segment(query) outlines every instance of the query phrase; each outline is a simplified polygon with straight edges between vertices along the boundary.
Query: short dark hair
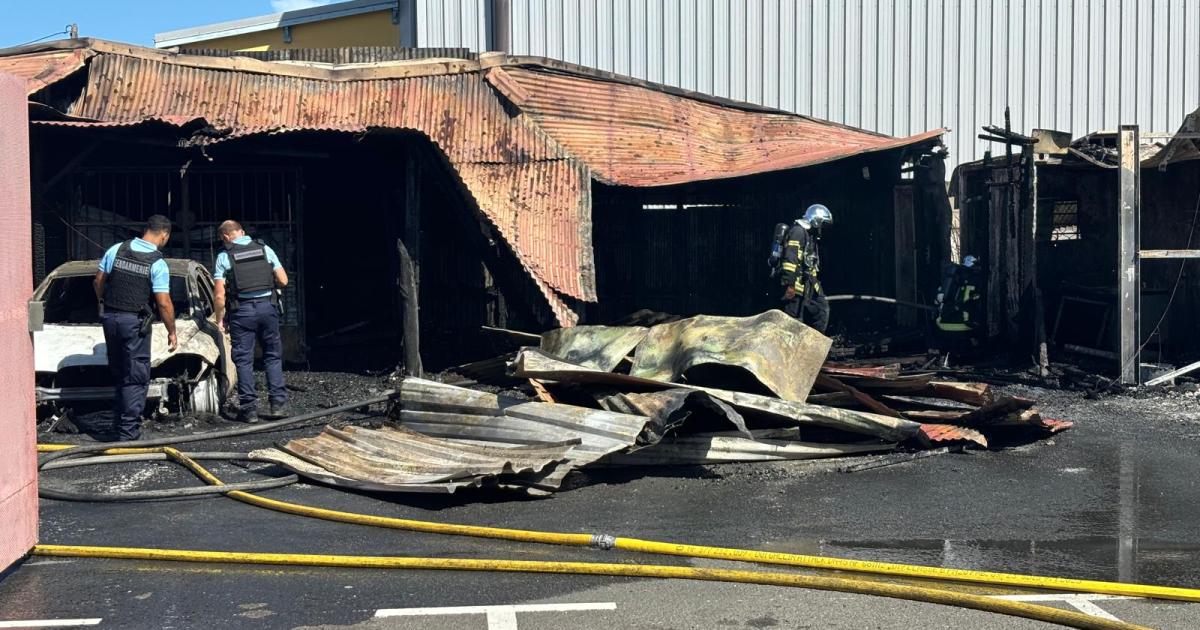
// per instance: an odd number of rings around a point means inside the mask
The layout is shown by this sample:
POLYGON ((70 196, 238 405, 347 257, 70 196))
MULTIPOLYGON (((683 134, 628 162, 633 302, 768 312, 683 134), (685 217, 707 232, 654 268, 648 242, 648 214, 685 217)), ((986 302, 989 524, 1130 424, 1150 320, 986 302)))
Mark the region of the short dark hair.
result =
POLYGON ((234 232, 243 230, 243 226, 235 220, 226 220, 219 225, 219 232, 224 235, 232 234, 234 232))
POLYGON ((146 233, 170 233, 172 229, 172 225, 170 220, 166 216, 157 214, 151 216, 147 219, 146 228, 146 233))

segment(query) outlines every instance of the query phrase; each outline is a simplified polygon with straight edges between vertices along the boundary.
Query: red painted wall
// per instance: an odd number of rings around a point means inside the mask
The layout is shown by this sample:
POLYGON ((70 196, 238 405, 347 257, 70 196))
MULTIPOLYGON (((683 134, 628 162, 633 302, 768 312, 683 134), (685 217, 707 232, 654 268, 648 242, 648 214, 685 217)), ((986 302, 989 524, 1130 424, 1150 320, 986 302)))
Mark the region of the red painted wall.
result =
POLYGON ((28 117, 24 80, 0 73, 0 353, 4 354, 0 366, 0 570, 5 569, 28 552, 36 542, 38 509, 36 468, 32 344, 27 328, 27 302, 32 292, 28 117))

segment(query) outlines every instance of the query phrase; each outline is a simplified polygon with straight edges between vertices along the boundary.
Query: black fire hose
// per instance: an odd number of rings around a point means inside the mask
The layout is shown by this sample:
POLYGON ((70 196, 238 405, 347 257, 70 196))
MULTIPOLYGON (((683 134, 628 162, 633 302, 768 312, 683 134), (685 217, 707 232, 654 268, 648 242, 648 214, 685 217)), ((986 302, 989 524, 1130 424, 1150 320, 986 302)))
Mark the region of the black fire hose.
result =
POLYGON ((81 445, 43 455, 39 459, 39 469, 43 468, 46 464, 57 459, 99 452, 115 448, 141 448, 176 445, 186 443, 239 436, 271 431, 281 428, 376 404, 389 402, 397 392, 389 390, 377 396, 271 422, 250 425, 233 429, 199 433, 191 435, 121 442, 81 445))
POLYGON ((937 308, 933 306, 891 298, 879 296, 852 294, 835 295, 827 296, 826 300, 831 302, 836 301, 868 301, 884 303, 932 312, 937 312, 937 308))
MULTIPOLYGON (((220 494, 235 490, 249 491, 271 489, 290 485, 299 481, 298 475, 293 474, 282 477, 246 482, 233 483, 215 486, 211 485, 143 491, 101 492, 65 490, 50 483, 44 478, 39 482, 39 497, 50 499, 83 502, 114 502, 171 499, 220 494)), ((40 470, 49 470, 101 464, 153 461, 169 461, 170 457, 165 453, 148 453, 112 455, 60 460, 44 465, 40 470)), ((185 456, 197 460, 254 461, 274 463, 268 460, 236 452, 192 452, 185 456)))
MULTIPOLYGON (((379 395, 358 401, 271 422, 224 430, 207 432, 184 436, 75 446, 40 455, 38 471, 78 466, 124 462, 166 460, 171 458, 165 453, 134 453, 73 459, 66 459, 116 449, 143 449, 267 432, 375 404, 389 402, 397 392, 390 390, 379 395)), ((300 478, 292 473, 284 477, 228 484, 140 491, 116 492, 84 492, 64 489, 42 478, 39 484, 39 497, 59 500, 101 502, 137 501, 219 495, 238 490, 245 491, 272 489, 296 483, 300 478)), ((202 452, 179 455, 196 459, 252 461, 266 461, 241 453, 215 452, 202 452)))

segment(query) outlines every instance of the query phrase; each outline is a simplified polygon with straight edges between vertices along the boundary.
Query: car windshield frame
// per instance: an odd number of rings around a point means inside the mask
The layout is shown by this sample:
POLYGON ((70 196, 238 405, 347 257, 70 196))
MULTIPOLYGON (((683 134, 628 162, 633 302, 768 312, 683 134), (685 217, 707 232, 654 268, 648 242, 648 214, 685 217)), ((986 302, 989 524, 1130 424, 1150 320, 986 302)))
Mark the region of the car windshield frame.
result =
MULTIPOLYGON (((50 273, 42 283, 35 294, 35 299, 45 302, 47 316, 44 323, 52 325, 99 325, 98 314, 94 321, 76 321, 50 316, 55 306, 51 302, 56 285, 61 282, 85 283, 90 294, 94 272, 72 272, 70 273, 50 273)), ((202 309, 204 305, 198 304, 201 297, 194 282, 194 270, 188 268, 179 273, 170 272, 170 294, 176 313, 176 320, 194 317, 198 309, 202 309)), ((80 306, 68 310, 69 313, 80 313, 80 306)), ((80 300, 80 296, 75 296, 74 300, 80 300)), ((72 289, 77 292, 81 290, 77 288, 72 289)))

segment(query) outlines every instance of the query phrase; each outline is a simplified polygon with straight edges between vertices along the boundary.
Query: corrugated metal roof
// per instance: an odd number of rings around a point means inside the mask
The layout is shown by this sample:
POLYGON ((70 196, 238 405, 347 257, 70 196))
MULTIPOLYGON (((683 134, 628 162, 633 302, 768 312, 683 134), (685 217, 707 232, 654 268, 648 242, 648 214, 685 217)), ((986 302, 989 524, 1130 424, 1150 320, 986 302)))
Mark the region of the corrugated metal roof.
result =
POLYGON ((506 112, 498 96, 475 74, 339 82, 248 72, 236 72, 168 63, 158 59, 115 54, 99 54, 91 62, 85 94, 66 114, 107 121, 141 120, 148 114, 202 116, 217 126, 233 128, 233 138, 284 130, 366 131, 370 128, 397 128, 421 131, 446 154, 472 198, 535 278, 561 324, 570 325, 578 320, 562 296, 588 301, 596 300, 591 241, 589 172, 535 126, 506 112))
POLYGON ((139 120, 127 121, 100 121, 78 120, 34 120, 29 122, 33 125, 38 126, 82 128, 130 128, 144 126, 160 125, 178 128, 186 127, 192 125, 207 125, 207 121, 203 117, 169 115, 167 116, 151 116, 139 120))
POLYGON ((894 138, 794 115, 747 111, 686 98, 641 86, 525 68, 511 68, 506 71, 530 95, 522 107, 569 152, 587 162, 596 178, 615 185, 654 186, 742 176, 808 166, 864 153, 902 147, 939 137, 946 131, 940 128, 906 138, 894 138))
POLYGON ((89 58, 86 86, 64 114, 107 122, 131 122, 153 117, 200 117, 231 132, 225 140, 290 130, 366 131, 373 128, 404 129, 423 133, 444 153, 472 199, 529 272, 561 324, 572 325, 579 319, 569 301, 596 301, 591 215, 591 178, 627 185, 650 186, 744 175, 805 166, 867 152, 901 147, 938 137, 942 129, 900 140, 817 120, 726 103, 626 78, 593 76, 587 70, 546 61, 539 71, 533 61, 486 54, 484 60, 400 61, 335 66, 176 54, 96 40, 74 40, 9 50, 0 64, 43 86, 80 69, 89 58), (503 67, 503 85, 493 89, 484 73, 503 67), (519 93, 518 114, 506 100, 519 93))
POLYGON ((24 78, 27 83, 27 94, 32 94, 51 84, 60 80, 84 66, 86 61, 93 53, 85 49, 74 50, 54 50, 47 52, 18 56, 0 57, 0 72, 11 74, 24 78))

